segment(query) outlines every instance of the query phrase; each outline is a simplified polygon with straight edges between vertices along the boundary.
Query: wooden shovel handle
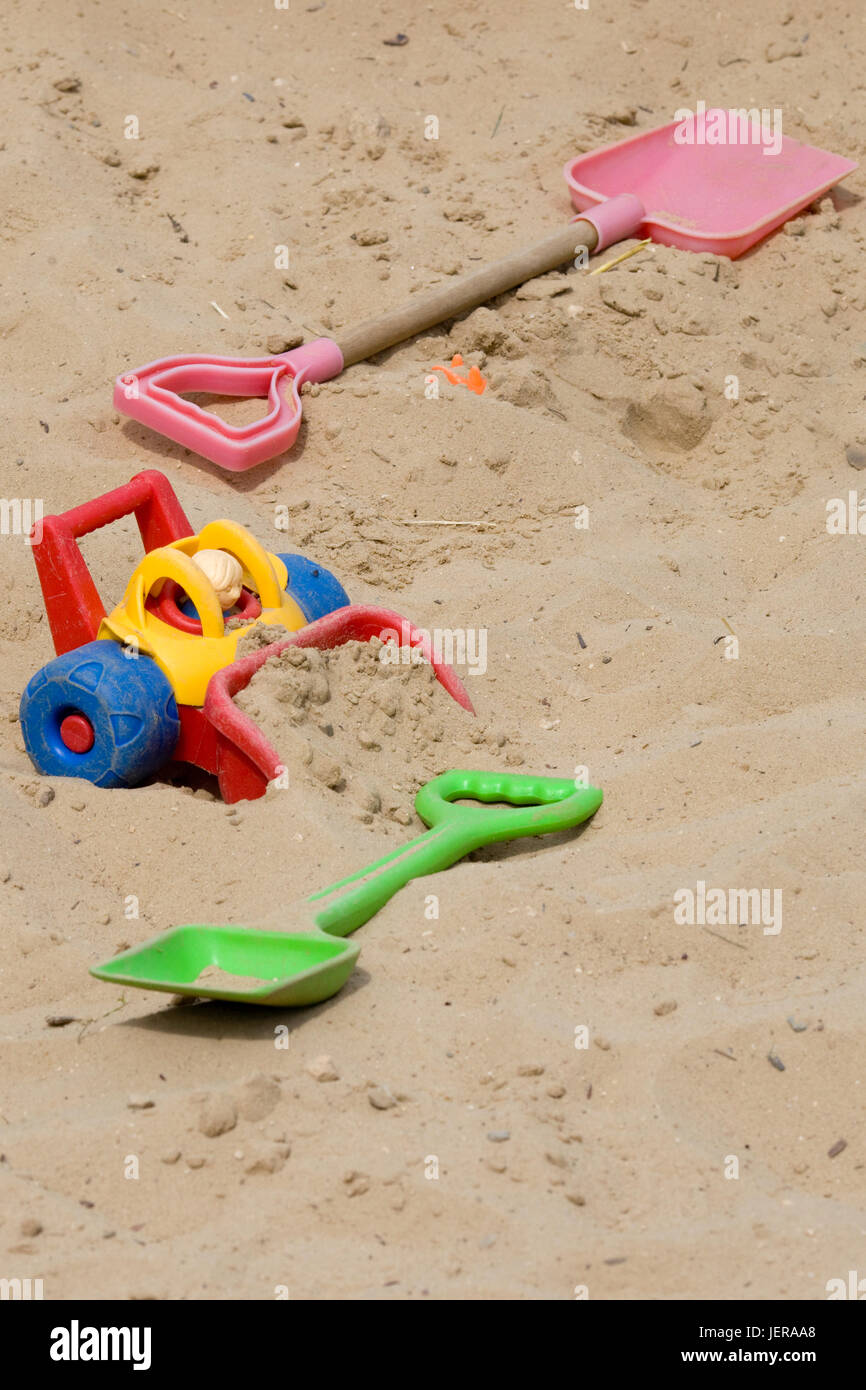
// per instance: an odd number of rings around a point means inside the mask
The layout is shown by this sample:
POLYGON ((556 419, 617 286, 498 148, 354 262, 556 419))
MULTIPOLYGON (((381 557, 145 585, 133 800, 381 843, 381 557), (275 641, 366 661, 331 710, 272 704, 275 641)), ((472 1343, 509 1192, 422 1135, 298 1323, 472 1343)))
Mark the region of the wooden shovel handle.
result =
POLYGON ((429 328, 474 308, 528 280, 555 269, 575 256, 582 247, 591 253, 596 247, 599 238, 596 229, 589 221, 580 220, 559 229, 535 244, 441 286, 376 319, 368 320, 346 333, 339 343, 346 367, 370 357, 429 328))

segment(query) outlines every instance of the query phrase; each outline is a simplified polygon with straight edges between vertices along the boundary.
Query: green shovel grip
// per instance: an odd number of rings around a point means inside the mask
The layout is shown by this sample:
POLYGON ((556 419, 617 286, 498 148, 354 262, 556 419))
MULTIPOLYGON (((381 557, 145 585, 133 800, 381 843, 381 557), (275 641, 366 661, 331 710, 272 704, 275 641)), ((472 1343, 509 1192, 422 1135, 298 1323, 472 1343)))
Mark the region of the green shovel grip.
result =
POLYGON ((573 827, 591 816, 600 805, 604 796, 598 788, 578 786, 573 780, 521 774, 454 770, 443 774, 421 787, 416 796, 415 805, 419 816, 430 826, 460 823, 469 838, 475 831, 479 838, 471 847, 519 837, 551 833, 573 827), (493 811, 478 807, 453 804, 466 799, 486 803, 509 803, 493 811))
POLYGON ((308 898, 317 927, 331 934, 344 937, 368 920, 401 887, 414 878, 443 870, 480 846, 521 837, 540 835, 572 828, 590 817, 602 803, 602 792, 595 788, 577 786, 573 780, 457 769, 438 776, 419 790, 415 803, 419 815, 431 828, 424 834, 363 869, 308 898), (488 803, 510 803, 492 809, 455 803, 470 800, 488 803))

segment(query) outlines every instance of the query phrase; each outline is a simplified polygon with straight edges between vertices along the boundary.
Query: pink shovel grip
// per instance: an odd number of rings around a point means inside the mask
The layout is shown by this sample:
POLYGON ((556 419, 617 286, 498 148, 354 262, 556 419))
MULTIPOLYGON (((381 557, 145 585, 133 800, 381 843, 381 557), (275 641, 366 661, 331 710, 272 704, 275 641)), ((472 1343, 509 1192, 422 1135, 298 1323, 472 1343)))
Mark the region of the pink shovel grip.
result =
POLYGON ((335 341, 321 337, 287 353, 255 359, 183 355, 163 358, 116 378, 113 403, 118 410, 231 471, 246 470, 291 448, 297 436, 301 420, 300 386, 306 381, 321 382, 337 376, 343 369, 343 356, 335 341), (244 426, 233 426, 182 396, 183 391, 267 399, 270 407, 266 417, 244 426))
POLYGON ((571 221, 587 221, 594 227, 598 236, 598 241, 594 251, 597 253, 619 242, 638 235, 646 214, 643 204, 637 197, 629 194, 622 194, 608 199, 589 211, 583 211, 571 221))

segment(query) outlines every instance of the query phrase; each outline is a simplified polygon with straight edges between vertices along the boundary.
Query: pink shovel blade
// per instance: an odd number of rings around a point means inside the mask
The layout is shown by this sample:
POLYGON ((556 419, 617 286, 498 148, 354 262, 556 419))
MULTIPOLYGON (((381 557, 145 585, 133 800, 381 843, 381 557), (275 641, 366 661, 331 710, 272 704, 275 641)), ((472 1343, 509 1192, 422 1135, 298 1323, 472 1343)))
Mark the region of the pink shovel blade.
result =
POLYGON ((116 378, 113 405, 120 411, 230 471, 243 471, 290 449, 300 429, 302 408, 299 393, 302 383, 329 380, 343 371, 343 356, 335 342, 321 337, 287 353, 255 359, 183 355, 164 358, 116 378), (234 426, 188 399, 181 393, 201 393, 267 399, 269 409, 265 417, 244 426, 234 426))
POLYGON ((858 166, 854 162, 786 136, 774 142, 772 126, 764 131, 759 123, 738 118, 746 113, 712 109, 626 139, 617 145, 578 156, 566 164, 564 172, 574 207, 581 212, 617 195, 631 193, 641 200, 647 213, 638 234, 681 249, 716 253, 734 259, 817 199, 858 166))

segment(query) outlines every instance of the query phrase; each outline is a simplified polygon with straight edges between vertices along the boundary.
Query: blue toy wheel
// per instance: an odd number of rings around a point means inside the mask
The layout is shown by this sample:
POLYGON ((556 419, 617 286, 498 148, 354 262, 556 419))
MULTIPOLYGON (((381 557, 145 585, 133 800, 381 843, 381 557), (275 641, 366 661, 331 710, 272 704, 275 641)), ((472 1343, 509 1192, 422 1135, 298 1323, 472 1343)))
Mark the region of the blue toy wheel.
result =
POLYGON ((38 771, 47 775, 79 777, 104 788, 136 785, 157 771, 171 757, 181 730, 175 698, 168 679, 149 656, 126 654, 117 643, 104 638, 58 656, 35 674, 26 687, 20 703, 20 721, 26 749, 38 771))
POLYGON ((288 577, 286 592, 298 603, 308 623, 350 604, 350 600, 342 585, 330 571, 301 554, 280 554, 279 557, 287 567, 288 577))

